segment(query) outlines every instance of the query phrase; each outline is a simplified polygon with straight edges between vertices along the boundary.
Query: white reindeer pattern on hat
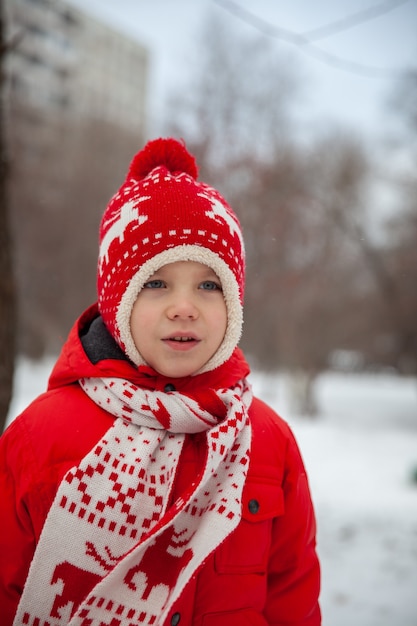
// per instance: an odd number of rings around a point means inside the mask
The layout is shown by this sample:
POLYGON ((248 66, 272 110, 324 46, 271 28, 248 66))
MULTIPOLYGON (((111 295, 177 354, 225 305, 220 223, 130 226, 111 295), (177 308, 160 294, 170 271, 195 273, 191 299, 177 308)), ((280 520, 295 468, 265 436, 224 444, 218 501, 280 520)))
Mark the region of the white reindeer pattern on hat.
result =
POLYGON ((229 226, 229 229, 232 236, 235 234, 238 236, 241 246, 242 251, 244 251, 244 243, 241 231, 239 226, 237 223, 226 209, 223 203, 216 198, 209 194, 203 193, 196 194, 201 197, 210 201, 212 208, 212 210, 205 211, 205 215, 210 218, 219 223, 219 218, 229 226))
POLYGON ((139 227, 148 220, 148 215, 139 215, 138 208, 139 203, 150 199, 150 196, 143 196, 127 202, 122 207, 120 213, 116 217, 114 221, 104 236, 100 244, 99 263, 100 274, 102 274, 103 270, 104 261, 109 262, 109 252, 110 246, 117 238, 121 243, 124 239, 124 234, 127 227, 130 223, 137 221, 139 227))

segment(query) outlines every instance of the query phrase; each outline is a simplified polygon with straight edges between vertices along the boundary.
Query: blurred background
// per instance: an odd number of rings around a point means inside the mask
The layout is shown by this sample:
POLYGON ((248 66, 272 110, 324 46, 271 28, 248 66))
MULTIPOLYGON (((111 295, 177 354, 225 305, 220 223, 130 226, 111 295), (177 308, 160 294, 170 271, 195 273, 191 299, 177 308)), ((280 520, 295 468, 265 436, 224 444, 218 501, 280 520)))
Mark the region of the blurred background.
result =
POLYGON ((200 163, 200 178, 218 187, 240 216, 248 249, 243 346, 254 371, 257 388, 294 426, 311 469, 322 536, 321 550, 326 574, 323 595, 325 623, 331 626, 417 626, 417 537, 417 0, 281 1, 271 0, 117 0, 1 0, 0 255, 0 416, 3 421, 16 415, 25 384, 35 395, 38 363, 46 363, 57 354, 74 320, 96 298, 95 283, 99 220, 106 204, 123 180, 132 155, 150 138, 169 135, 183 138, 200 163), (347 476, 355 477, 359 501, 340 500, 340 492, 353 494, 347 476), (382 580, 357 576, 368 567, 389 577, 382 580), (381 469, 392 468, 383 481, 395 500, 384 498, 381 469), (369 555, 366 537, 378 538, 378 547, 369 555), (347 426, 359 436, 346 448, 347 426), (366 525, 356 511, 366 502, 366 525), (345 564, 346 555, 357 555, 357 560, 345 564))

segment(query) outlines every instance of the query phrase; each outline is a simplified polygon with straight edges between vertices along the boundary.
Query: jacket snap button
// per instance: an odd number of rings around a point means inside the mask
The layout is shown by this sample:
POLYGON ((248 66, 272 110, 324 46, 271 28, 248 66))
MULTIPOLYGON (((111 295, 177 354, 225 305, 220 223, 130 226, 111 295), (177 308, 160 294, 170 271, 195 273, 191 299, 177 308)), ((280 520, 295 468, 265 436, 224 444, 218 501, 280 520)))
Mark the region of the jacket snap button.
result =
POLYGON ((248 508, 250 512, 250 513, 254 514, 258 513, 260 506, 259 502, 255 499, 251 499, 248 504, 248 508))
POLYGON ((165 385, 164 390, 166 392, 170 392, 175 391, 176 388, 175 387, 172 383, 169 383, 165 385))
POLYGON ((177 626, 179 623, 181 619, 181 617, 180 613, 177 612, 173 614, 171 618, 171 626, 177 626))

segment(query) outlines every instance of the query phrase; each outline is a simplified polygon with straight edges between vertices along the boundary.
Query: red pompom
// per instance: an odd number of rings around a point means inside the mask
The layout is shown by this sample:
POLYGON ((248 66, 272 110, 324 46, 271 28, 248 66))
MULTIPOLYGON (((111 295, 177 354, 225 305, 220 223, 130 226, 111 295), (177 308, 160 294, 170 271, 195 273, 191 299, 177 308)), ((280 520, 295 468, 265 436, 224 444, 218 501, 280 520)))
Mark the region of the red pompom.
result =
POLYGON ((135 155, 130 165, 127 178, 132 177, 137 180, 140 180, 147 176, 153 169, 159 166, 164 166, 172 173, 184 173, 189 174, 192 178, 197 179, 198 174, 198 170, 196 162, 194 158, 187 150, 184 144, 173 138, 162 138, 149 141, 142 150, 135 155))

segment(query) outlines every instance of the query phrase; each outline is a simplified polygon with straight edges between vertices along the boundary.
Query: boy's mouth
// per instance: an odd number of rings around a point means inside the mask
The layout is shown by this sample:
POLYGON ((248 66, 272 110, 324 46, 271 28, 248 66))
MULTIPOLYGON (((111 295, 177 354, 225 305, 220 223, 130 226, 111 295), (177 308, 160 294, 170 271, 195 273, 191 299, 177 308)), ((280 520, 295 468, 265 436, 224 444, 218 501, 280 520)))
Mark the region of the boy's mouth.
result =
POLYGON ((175 336, 167 338, 170 341, 181 342, 193 342, 197 340, 193 337, 181 336, 175 336))
POLYGON ((170 346, 174 349, 183 350, 189 349, 195 346, 200 342, 199 338, 191 334, 190 335, 186 334, 176 334, 171 336, 165 337, 163 340, 165 344, 170 346))

